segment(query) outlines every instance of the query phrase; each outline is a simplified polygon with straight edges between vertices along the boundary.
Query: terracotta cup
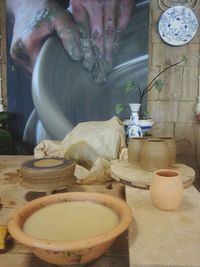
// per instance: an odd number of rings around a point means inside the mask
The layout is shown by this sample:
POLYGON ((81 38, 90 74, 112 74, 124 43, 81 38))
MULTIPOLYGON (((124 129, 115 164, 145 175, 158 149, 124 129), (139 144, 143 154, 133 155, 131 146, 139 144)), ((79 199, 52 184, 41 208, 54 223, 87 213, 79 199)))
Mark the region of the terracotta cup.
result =
POLYGON ((176 164, 176 145, 175 138, 171 137, 159 137, 160 139, 165 140, 168 146, 170 157, 169 162, 169 166, 174 166, 172 165, 176 164))
POLYGON ((141 150, 140 159, 140 165, 143 170, 152 171, 154 171, 158 169, 168 168, 169 164, 169 150, 167 144, 164 140, 160 139, 156 139, 150 138, 143 142, 141 150))
POLYGON ((175 170, 167 169, 162 169, 154 172, 152 178, 150 185, 150 193, 153 204, 158 208, 162 210, 167 210, 169 211, 178 209, 182 201, 183 195, 183 185, 181 177, 179 172, 175 170))
POLYGON ((133 137, 135 138, 131 138, 128 144, 128 161, 133 164, 139 164, 140 160, 140 154, 142 145, 145 140, 147 140, 147 138, 145 137, 133 137))

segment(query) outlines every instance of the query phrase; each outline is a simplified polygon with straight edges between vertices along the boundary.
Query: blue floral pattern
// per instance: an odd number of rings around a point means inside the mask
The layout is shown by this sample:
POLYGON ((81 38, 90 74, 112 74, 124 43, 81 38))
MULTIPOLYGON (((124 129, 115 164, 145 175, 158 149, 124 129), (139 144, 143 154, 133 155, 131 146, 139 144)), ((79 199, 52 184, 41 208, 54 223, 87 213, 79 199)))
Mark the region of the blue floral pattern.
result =
POLYGON ((161 15, 158 26, 159 33, 162 39, 167 43, 174 46, 178 46, 183 45, 191 41, 194 36, 195 35, 198 28, 198 22, 196 17, 194 13, 190 8, 183 6, 173 6, 167 10, 161 15))
POLYGON ((142 130, 139 124, 139 120, 138 113, 136 112, 132 112, 131 114, 130 121, 129 125, 127 129, 127 138, 129 139, 135 137, 142 137, 143 135, 142 130))

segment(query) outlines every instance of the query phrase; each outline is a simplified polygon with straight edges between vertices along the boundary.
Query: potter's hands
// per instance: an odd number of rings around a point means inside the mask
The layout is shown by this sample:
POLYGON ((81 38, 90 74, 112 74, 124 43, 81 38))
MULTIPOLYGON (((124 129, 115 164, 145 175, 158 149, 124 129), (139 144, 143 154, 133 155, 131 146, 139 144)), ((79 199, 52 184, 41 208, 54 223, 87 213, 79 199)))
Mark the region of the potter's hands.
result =
POLYGON ((112 65, 112 52, 114 47, 117 43, 122 33, 125 29, 129 21, 134 6, 135 0, 70 0, 70 9, 76 22, 81 28, 81 34, 82 30, 87 38, 92 40, 92 48, 89 44, 87 49, 92 49, 95 54, 99 52, 94 49, 97 48, 106 60, 106 61, 112 65))
POLYGON ((13 15, 15 20, 11 48, 11 55, 15 61, 22 65, 31 72, 38 54, 44 42, 55 31, 62 41, 64 47, 72 59, 77 60, 81 60, 83 66, 92 71, 94 77, 97 82, 102 82, 106 80, 106 76, 112 65, 112 53, 114 45, 118 42, 119 37, 127 25, 134 5, 134 0, 70 0, 70 9, 72 16, 66 11, 64 7, 60 5, 53 0, 39 0, 35 1, 29 0, 7 0, 7 5, 8 9, 13 15))
POLYGON ((10 53, 14 60, 27 69, 31 72, 36 59, 38 54, 44 42, 52 33, 56 32, 60 38, 62 42, 64 47, 72 59, 77 60, 81 59, 80 47, 80 43, 79 32, 69 12, 65 10, 62 6, 51 0, 39 0, 35 1, 29 0, 8 0, 6 1, 8 11, 14 16, 15 21, 14 23, 13 36, 10 53))

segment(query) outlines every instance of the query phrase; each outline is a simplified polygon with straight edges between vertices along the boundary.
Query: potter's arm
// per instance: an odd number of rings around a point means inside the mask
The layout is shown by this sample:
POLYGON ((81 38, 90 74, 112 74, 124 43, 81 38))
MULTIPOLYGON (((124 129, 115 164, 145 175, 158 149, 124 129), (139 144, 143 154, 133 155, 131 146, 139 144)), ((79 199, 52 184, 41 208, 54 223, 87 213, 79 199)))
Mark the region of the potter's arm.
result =
POLYGON ((81 60, 84 66, 88 69, 93 70, 95 64, 100 65, 97 61, 99 55, 112 65, 112 51, 114 46, 117 42, 121 34, 127 25, 134 5, 134 0, 70 0, 70 9, 72 16, 64 7, 65 2, 67 7, 68 1, 62 0, 39 0, 35 1, 29 0, 6 0, 8 12, 14 16, 14 22, 13 37, 11 47, 11 55, 15 61, 22 65, 30 71, 31 71, 42 45, 49 35, 56 32, 63 44, 70 57, 76 60, 81 60))
POLYGON ((14 21, 13 35, 10 52, 14 60, 27 69, 31 71, 43 43, 48 37, 50 35, 54 32, 59 36, 66 50, 71 57, 76 60, 79 60, 81 56, 80 53, 80 42, 78 29, 72 19, 71 15, 59 4, 54 1, 39 0, 35 1, 29 0, 7 0, 6 3, 7 9, 10 14, 13 15, 14 21))

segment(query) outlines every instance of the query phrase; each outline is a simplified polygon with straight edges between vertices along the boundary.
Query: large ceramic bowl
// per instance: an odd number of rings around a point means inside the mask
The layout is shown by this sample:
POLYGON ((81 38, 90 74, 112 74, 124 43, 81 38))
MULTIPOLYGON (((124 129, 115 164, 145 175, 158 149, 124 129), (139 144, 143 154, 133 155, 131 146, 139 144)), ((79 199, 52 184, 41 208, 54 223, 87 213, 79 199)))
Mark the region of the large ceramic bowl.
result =
MULTIPOLYGON (((29 247, 34 254, 43 260, 52 264, 63 265, 74 265, 87 263, 101 256, 111 245, 116 238, 118 236, 126 230, 130 224, 132 219, 132 213, 130 209, 124 201, 115 197, 104 194, 87 192, 72 192, 68 193, 62 193, 39 198, 30 202, 16 212, 10 219, 8 225, 9 232, 14 239, 23 245, 29 247), (116 213, 119 218, 119 223, 110 230, 98 235, 85 239, 70 241, 53 241, 35 238, 27 234, 23 230, 23 226, 28 217, 43 207, 56 203, 65 202, 69 201, 89 201, 97 203, 110 208, 116 213)), ((102 223, 104 223, 105 218, 102 218, 102 223)), ((91 221, 92 219, 92 213, 91 215, 91 221)))

